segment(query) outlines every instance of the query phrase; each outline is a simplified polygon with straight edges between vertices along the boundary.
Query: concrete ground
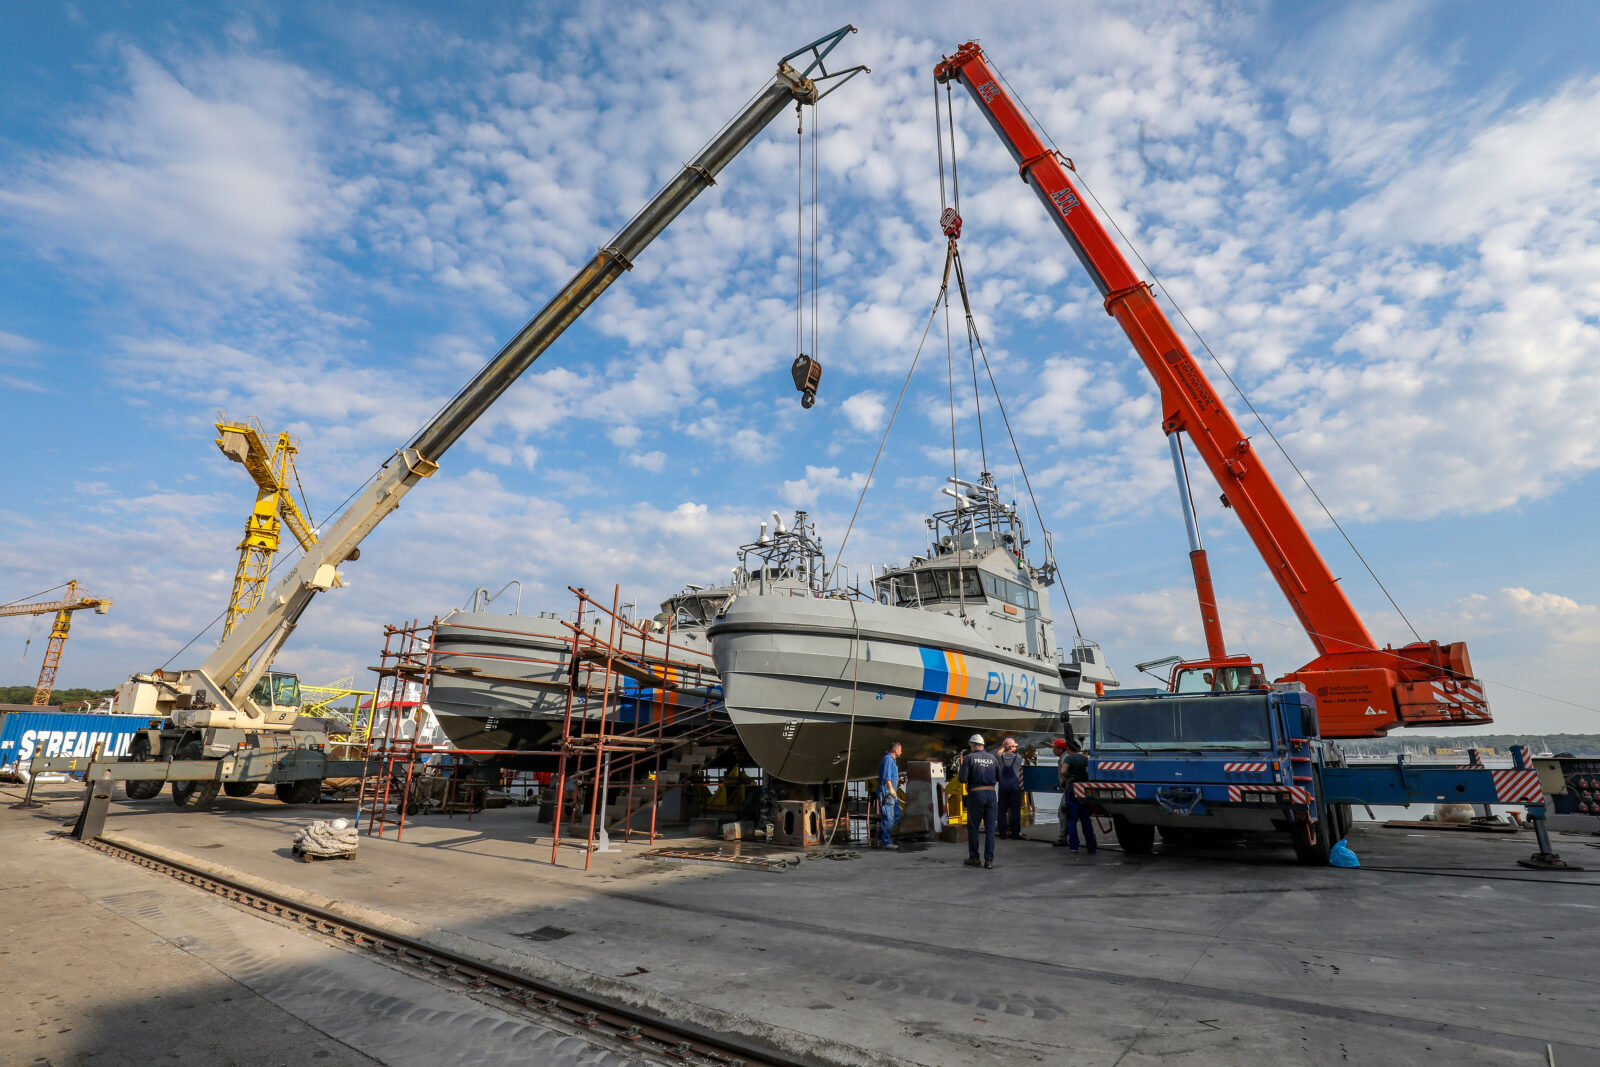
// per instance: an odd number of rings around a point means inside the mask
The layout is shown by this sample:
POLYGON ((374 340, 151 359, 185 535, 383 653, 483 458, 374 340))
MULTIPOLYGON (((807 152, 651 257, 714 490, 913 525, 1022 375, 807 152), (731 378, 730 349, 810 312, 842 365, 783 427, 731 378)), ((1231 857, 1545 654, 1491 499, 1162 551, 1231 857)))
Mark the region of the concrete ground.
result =
MULTIPOLYGON (((1358 870, 1297 868, 1288 849, 1163 850, 1150 857, 1125 856, 1110 846, 1076 857, 1043 841, 1002 842, 994 871, 962 867, 965 846, 944 844, 842 860, 808 858, 781 873, 658 862, 632 844, 582 870, 583 853, 566 849, 552 868, 548 839, 524 809, 412 820, 403 841, 364 839, 357 861, 300 865, 288 853, 293 832, 310 818, 347 813, 347 808, 289 809, 271 800, 221 800, 209 815, 178 811, 165 799, 115 805, 107 835, 164 849, 370 917, 374 912, 449 946, 715 1027, 763 1036, 814 1058, 843 1063, 1281 1064, 1289 1056, 1306 1063, 1578 1064, 1600 1062, 1600 851, 1587 838, 1558 838, 1559 849, 1589 873, 1535 874, 1513 864, 1533 850, 1532 838, 1356 828, 1350 842, 1365 864, 1358 870)), ((79 993, 87 967, 33 968, 24 987, 12 962, 6 986, 30 1002, 27 1039, 54 1062, 120 1062, 133 1001, 147 1017, 158 994, 211 1005, 212 1018, 258 1018, 273 1055, 238 1062, 288 1062, 312 1042, 329 1062, 425 1062, 419 1047, 459 1049, 462 1063, 526 1061, 534 1036, 464 1018, 492 1008, 204 897, 197 891, 42 834, 75 811, 80 787, 65 787, 45 814, 0 810, 6 915, 78 896, 100 910, 114 954, 86 941, 64 914, 61 928, 25 932, 31 950, 101 963, 102 993, 79 993), (449 994, 470 1007, 390 1010, 359 1027, 348 1020, 391 996, 411 1005, 449 994), (251 1005, 242 1014, 215 996, 225 986, 251 1005)), ((178 1062, 215 1062, 200 1025, 167 1041, 178 1062)))

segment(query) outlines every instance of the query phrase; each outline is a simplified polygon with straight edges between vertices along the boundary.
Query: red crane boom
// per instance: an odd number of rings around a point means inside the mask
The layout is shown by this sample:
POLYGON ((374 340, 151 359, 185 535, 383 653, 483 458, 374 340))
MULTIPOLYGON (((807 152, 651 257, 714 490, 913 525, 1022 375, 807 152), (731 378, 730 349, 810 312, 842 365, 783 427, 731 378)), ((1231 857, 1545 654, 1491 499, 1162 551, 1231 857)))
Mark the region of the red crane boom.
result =
MULTIPOLYGON (((1473 678, 1465 643, 1422 642, 1380 649, 1253 447, 1157 303, 1149 284, 1138 277, 1070 179, 1071 162, 1045 146, 976 43, 970 41, 935 67, 937 81, 963 83, 1017 162, 1022 179, 1032 186, 1100 292, 1107 312, 1118 321, 1159 388, 1166 434, 1186 433, 1283 591, 1318 655, 1312 662, 1280 679, 1301 681, 1316 695, 1323 736, 1338 738, 1381 736, 1394 726, 1461 725, 1492 721, 1479 681, 1473 678)), ((1196 544, 1191 554, 1211 659, 1178 665, 1174 685, 1184 671, 1250 668, 1249 656, 1226 656, 1203 549, 1196 544)))

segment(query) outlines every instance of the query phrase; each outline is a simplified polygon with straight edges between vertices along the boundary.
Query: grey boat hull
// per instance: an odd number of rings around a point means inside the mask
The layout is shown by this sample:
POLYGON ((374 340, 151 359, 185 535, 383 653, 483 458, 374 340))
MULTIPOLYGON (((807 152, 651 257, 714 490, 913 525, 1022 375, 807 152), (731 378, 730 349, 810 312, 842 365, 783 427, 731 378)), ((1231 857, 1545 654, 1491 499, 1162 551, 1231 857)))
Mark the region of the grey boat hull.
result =
POLYGON ((878 757, 891 741, 900 741, 911 759, 940 759, 964 748, 972 733, 983 733, 989 742, 1012 735, 1022 744, 1037 744, 1059 735, 1072 700, 1053 661, 988 647, 956 616, 832 598, 736 597, 708 630, 729 716, 751 756, 774 777, 802 784, 860 779, 875 774, 878 757))
MULTIPOLYGON (((558 618, 453 611, 439 622, 434 640, 434 666, 444 669, 432 676, 428 703, 452 744, 460 749, 551 752, 560 746, 567 705, 574 632, 558 618)), ((638 686, 616 677, 607 701, 612 719, 630 724, 641 717, 671 716, 675 707, 697 703, 693 698, 669 692, 654 694, 658 699, 638 701, 638 686)), ((671 680, 680 684, 715 683, 709 653, 673 640, 673 660, 699 668, 688 677, 680 670, 670 671, 671 680)), ((573 700, 574 719, 599 716, 602 693, 573 700)), ((533 770, 554 767, 554 757, 501 757, 498 762, 533 770)), ((667 649, 660 640, 637 641, 627 651, 648 657, 665 655, 667 649)))

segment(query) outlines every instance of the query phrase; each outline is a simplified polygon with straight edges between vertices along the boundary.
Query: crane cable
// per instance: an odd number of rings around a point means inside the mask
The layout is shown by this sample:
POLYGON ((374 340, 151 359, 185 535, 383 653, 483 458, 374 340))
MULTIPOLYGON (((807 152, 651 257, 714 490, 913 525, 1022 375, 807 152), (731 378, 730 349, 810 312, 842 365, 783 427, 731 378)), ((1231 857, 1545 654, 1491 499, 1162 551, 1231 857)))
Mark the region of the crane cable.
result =
MULTIPOLYGON (((1156 273, 1150 267, 1136 246, 1094 193, 1081 173, 1073 166, 1078 182, 1094 202, 1101 215, 1109 220, 1122 240, 1174 309, 1283 456, 1303 484, 1418 642, 1423 641, 1418 631, 1346 531, 1244 390, 1222 362, 1156 273)), ((1033 114, 1021 96, 1017 94, 998 67, 989 59, 990 64, 1013 98, 1019 102, 1032 121, 1060 157, 1065 158, 1047 130, 1033 114)))
MULTIPOLYGON (((1046 523, 1007 413, 973 313, 959 248, 954 237, 949 237, 949 267, 953 267, 964 311, 972 368, 980 450, 986 472, 988 467, 975 358, 981 357, 1027 491, 1034 514, 1046 546, 1048 564, 1054 577, 1056 571, 1052 537, 1046 523)), ((941 217, 946 206, 953 206, 959 218, 959 186, 950 84, 945 84, 947 125, 940 125, 938 83, 934 88, 936 138, 940 170, 941 217), (946 204, 943 160, 946 128, 950 142, 952 205, 946 204)), ((1082 639, 1082 631, 1064 581, 1061 591, 1077 636, 1082 639)), ((954 453, 954 401, 952 388, 951 401, 952 423, 952 449, 954 453)), ((942 291, 948 312, 947 289, 942 291)), ((949 335, 947 314, 947 341, 949 335)))

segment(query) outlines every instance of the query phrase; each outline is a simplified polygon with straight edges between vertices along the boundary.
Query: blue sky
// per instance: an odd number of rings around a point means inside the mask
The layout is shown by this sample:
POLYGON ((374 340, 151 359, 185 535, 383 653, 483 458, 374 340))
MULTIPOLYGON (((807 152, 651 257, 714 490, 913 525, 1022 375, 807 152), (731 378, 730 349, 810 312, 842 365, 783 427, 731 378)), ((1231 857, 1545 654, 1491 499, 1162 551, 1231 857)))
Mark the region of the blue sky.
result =
MULTIPOLYGON (((1528 730, 1594 729, 1600 590, 1592 549, 1600 420, 1600 74, 1592 47, 1600 17, 1589 5, 1119 5, 821 4, 803 14, 757 5, 107 5, 6 5, 0 22, 0 379, 10 400, 0 512, 0 601, 77 577, 117 606, 75 626, 60 681, 101 686, 164 661, 222 609, 251 487, 210 442, 218 408, 296 433, 313 514, 321 519, 483 362, 769 76, 775 57, 847 21, 862 28, 835 56, 874 68, 820 106, 822 400, 804 413, 787 381, 794 350, 795 133, 788 117, 774 123, 369 539, 344 588, 314 605, 281 660, 314 680, 357 674, 374 661, 384 622, 445 612, 478 585, 523 579, 525 608, 567 609, 569 583, 653 602, 689 581, 715 580, 769 509, 811 508, 827 544, 838 544, 936 289, 941 258, 930 71, 940 54, 978 37, 1274 427, 1424 637, 1468 641, 1502 726, 1528 730)), ((1082 625, 1129 681, 1134 661, 1202 649, 1180 520, 1152 384, 987 125, 957 96, 965 255, 976 307, 1082 625)), ((936 325, 845 559, 859 566, 902 558, 921 547, 921 521, 951 463, 942 334, 936 325)), ((1308 644, 1234 519, 1197 483, 1230 643, 1285 671, 1311 658, 1308 644)), ((1265 454, 1380 641, 1407 640, 1406 626, 1271 450, 1265 454)), ((34 678, 45 628, 9 619, 0 633, 5 681, 34 678)), ((991 463, 1008 488, 1017 476, 991 406, 984 417, 991 463)), ((965 474, 976 470, 971 398, 957 418, 965 474)))

